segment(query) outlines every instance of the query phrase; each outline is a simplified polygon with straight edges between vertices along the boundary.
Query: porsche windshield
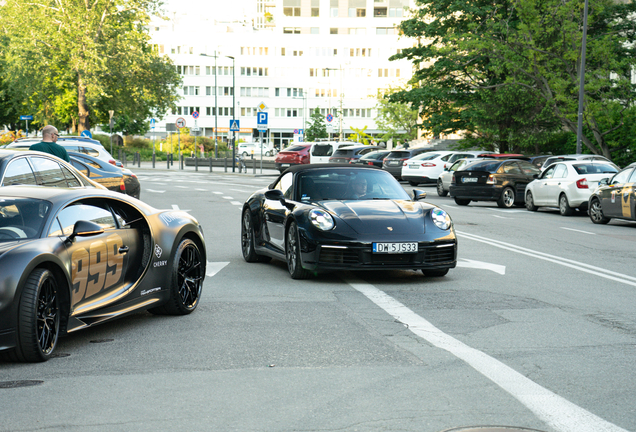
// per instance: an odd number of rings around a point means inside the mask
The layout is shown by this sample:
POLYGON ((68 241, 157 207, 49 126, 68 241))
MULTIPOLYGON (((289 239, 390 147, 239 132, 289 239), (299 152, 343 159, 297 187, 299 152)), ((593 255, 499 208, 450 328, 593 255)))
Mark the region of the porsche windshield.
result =
POLYGON ((37 238, 43 227, 52 206, 49 202, 41 200, 26 198, 6 198, 0 197, 0 242, 37 238))
POLYGON ((361 200, 384 199, 410 200, 409 196, 400 184, 394 179, 392 175, 382 170, 362 169, 326 169, 307 170, 301 173, 297 182, 298 197, 300 201, 341 200, 361 200))

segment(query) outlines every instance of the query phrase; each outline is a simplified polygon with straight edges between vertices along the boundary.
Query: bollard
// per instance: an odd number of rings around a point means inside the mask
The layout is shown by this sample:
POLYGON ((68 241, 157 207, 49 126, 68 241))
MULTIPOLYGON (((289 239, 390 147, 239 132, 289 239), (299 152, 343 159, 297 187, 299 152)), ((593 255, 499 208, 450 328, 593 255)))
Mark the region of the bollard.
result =
POLYGON ((198 171, 198 157, 196 155, 196 153, 194 158, 195 160, 195 171, 198 171))
POLYGON ((140 168, 141 158, 141 156, 139 152, 136 152, 137 162, 138 168, 140 168))
POLYGON ((168 153, 166 159, 167 165, 167 169, 170 169, 170 156, 168 153))
POLYGON ((212 157, 210 155, 209 162, 209 169, 211 173, 213 171, 212 167, 213 163, 212 157))
POLYGON ((253 157, 252 159, 252 162, 253 174, 256 174, 256 161, 253 157))
POLYGON ((224 167, 226 174, 227 172, 227 158, 228 157, 224 158, 224 167))
POLYGON ((156 159, 156 155, 157 154, 153 153, 152 158, 152 166, 153 170, 155 167, 156 159))
POLYGON ((169 154, 170 166, 173 166, 174 162, 173 153, 171 153, 169 154))
POLYGON ((179 162, 180 170, 183 170, 184 168, 184 158, 183 154, 180 154, 179 157, 179 162))

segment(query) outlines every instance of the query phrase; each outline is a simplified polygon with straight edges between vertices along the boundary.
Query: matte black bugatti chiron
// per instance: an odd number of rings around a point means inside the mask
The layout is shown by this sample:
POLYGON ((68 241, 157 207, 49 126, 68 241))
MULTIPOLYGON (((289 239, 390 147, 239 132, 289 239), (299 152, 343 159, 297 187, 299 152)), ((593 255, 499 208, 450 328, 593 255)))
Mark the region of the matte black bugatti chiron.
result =
POLYGON ((91 188, 79 189, 30 186, 7 186, 0 189, 0 358, 12 361, 45 361, 53 354, 61 332, 71 332, 105 322, 132 312, 145 309, 158 314, 189 314, 199 304, 206 266, 206 251, 202 229, 195 218, 182 211, 159 211, 127 195, 91 188))

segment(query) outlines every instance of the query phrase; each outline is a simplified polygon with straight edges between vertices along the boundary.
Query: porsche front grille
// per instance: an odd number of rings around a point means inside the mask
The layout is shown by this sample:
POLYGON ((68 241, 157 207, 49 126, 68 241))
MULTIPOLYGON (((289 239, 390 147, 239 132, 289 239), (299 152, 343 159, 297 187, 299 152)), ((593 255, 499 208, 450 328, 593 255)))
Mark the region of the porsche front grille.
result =
POLYGON ((393 264, 408 266, 410 264, 424 264, 433 266, 455 261, 455 248, 453 243, 439 245, 419 244, 417 253, 405 254, 376 254, 372 253, 371 247, 322 247, 320 252, 319 263, 326 264, 372 265, 393 264))

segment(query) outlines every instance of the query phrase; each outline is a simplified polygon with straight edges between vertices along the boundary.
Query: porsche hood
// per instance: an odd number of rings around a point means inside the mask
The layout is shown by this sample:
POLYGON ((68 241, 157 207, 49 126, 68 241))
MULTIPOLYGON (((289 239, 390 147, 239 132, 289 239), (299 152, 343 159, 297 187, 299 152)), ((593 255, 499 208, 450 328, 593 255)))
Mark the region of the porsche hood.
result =
POLYGON ((323 201, 320 205, 343 221, 359 234, 383 232, 390 228, 393 234, 409 234, 423 233, 425 225, 422 219, 430 210, 422 207, 420 203, 404 200, 350 200, 346 201, 323 201))

